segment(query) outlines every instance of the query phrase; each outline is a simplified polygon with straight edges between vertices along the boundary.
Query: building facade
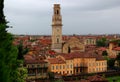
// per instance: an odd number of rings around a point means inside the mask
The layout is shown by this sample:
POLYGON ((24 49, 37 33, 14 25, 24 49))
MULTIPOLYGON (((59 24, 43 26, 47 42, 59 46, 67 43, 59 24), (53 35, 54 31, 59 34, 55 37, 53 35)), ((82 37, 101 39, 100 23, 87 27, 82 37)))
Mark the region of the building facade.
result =
POLYGON ((62 18, 60 10, 60 4, 54 4, 54 10, 53 14, 54 12, 52 19, 52 50, 55 50, 57 52, 61 52, 62 50, 61 51, 62 47, 62 18))
POLYGON ((31 80, 42 79, 40 78, 44 79, 42 78, 48 78, 48 62, 47 62, 43 60, 26 60, 25 63, 26 67, 28 71, 28 75, 27 80, 31 80))

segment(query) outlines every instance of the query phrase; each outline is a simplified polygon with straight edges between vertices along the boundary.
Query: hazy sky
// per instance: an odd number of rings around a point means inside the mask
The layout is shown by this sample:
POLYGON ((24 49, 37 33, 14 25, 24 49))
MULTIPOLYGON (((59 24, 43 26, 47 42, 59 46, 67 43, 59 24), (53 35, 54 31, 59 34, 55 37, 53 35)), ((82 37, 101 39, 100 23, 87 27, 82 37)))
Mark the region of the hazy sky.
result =
POLYGON ((51 34, 52 29, 51 25, 52 21, 53 9, 53 4, 57 3, 61 4, 61 11, 63 22, 63 34, 103 34, 120 33, 120 0, 5 0, 5 6, 4 10, 6 18, 10 23, 8 24, 11 26, 13 26, 13 28, 9 28, 8 31, 14 34, 41 34, 39 35, 47 34, 51 34))

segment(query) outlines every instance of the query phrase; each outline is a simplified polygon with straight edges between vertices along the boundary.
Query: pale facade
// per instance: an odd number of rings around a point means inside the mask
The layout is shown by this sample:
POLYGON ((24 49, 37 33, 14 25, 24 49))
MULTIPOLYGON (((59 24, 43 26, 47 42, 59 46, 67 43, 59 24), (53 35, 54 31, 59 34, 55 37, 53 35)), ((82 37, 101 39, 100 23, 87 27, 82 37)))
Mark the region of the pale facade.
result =
POLYGON ((118 43, 116 42, 110 42, 109 45, 109 49, 107 51, 109 55, 109 56, 113 56, 116 57, 120 52, 120 48, 118 47, 118 43))
POLYGON ((84 40, 84 44, 87 45, 96 45, 96 39, 94 38, 87 38, 85 39, 84 40))
POLYGON ((54 12, 52 19, 52 50, 55 50, 57 52, 61 52, 62 50, 61 51, 62 47, 62 19, 60 11, 60 4, 54 4, 54 10, 53 14, 54 12))
POLYGON ((63 53, 66 53, 77 52, 75 51, 80 52, 84 52, 85 51, 85 47, 84 44, 79 41, 80 40, 75 37, 71 37, 73 38, 69 38, 71 39, 66 42, 65 43, 63 46, 63 53))
POLYGON ((84 47, 85 47, 83 43, 80 43, 79 39, 75 38, 77 37, 70 38, 70 40, 66 41, 68 42, 62 43, 62 17, 60 11, 60 4, 54 4, 54 13, 52 19, 52 47, 51 45, 52 50, 57 51, 55 52, 62 53, 60 52, 64 53, 68 53, 76 51, 84 51, 85 50, 84 47))
POLYGON ((58 56, 58 58, 52 58, 48 59, 49 65, 48 70, 51 72, 57 73, 63 75, 72 75, 73 73, 73 60, 69 59, 65 60, 65 58, 61 56, 58 56))

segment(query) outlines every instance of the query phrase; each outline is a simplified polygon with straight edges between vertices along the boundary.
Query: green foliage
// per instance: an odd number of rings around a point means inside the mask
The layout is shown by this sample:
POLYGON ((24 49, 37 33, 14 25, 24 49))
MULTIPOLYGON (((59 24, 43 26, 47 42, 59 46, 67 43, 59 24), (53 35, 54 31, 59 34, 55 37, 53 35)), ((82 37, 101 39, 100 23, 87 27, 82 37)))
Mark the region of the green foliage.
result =
POLYGON ((4 0, 0 0, 0 23, 6 23, 5 18, 3 11, 4 5, 4 0))
POLYGON ((30 50, 27 48, 23 48, 23 43, 21 41, 20 44, 17 46, 18 50, 18 55, 17 59, 19 60, 23 60, 24 59, 24 55, 30 50))
POLYGON ((3 82, 12 82, 11 79, 12 75, 11 77, 10 74, 15 68, 14 68, 16 60, 17 54, 17 48, 14 46, 12 44, 13 39, 11 34, 7 33, 6 29, 5 31, 6 25, 4 24, 0 24, 0 37, 1 35, 0 40, 0 75, 1 73, 0 77, 0 81, 3 82))
POLYGON ((48 72, 49 78, 50 80, 54 80, 55 76, 53 72, 48 72))
POLYGON ((57 79, 59 80, 55 80, 54 82, 65 82, 61 79, 57 79))
POLYGON ((26 75, 26 71, 22 69, 19 69, 19 65, 23 62, 18 61, 17 58, 17 52, 18 54, 17 46, 16 48, 13 44, 13 38, 12 34, 8 33, 6 29, 9 27, 6 25, 7 23, 5 19, 4 13, 3 12, 4 4, 4 0, 0 0, 0 82, 26 82, 24 81, 23 81, 26 76, 25 73, 26 75))
POLYGON ((108 54, 106 50, 102 52, 102 56, 108 56, 108 54))
POLYGON ((120 82, 120 76, 113 76, 115 77, 110 77, 106 79, 110 82, 115 82, 112 80, 116 80, 116 82, 120 82))
POLYGON ((113 40, 110 42, 114 42, 118 44, 119 47, 120 45, 120 40, 113 40))
POLYGON ((118 65, 120 68, 120 53, 119 53, 116 58, 117 63, 118 61, 118 65))
POLYGON ((18 68, 16 68, 18 69, 12 72, 14 73, 10 74, 15 77, 12 78, 12 82, 25 82, 25 80, 27 76, 27 69, 22 67, 18 68))
POLYGON ((110 59, 107 61, 108 67, 114 67, 115 59, 111 58, 113 59, 110 59))
POLYGON ((116 58, 116 60, 120 60, 120 53, 119 53, 116 58))
POLYGON ((108 40, 107 42, 106 38, 102 38, 102 39, 96 41, 96 45, 99 47, 103 47, 108 46, 108 40))

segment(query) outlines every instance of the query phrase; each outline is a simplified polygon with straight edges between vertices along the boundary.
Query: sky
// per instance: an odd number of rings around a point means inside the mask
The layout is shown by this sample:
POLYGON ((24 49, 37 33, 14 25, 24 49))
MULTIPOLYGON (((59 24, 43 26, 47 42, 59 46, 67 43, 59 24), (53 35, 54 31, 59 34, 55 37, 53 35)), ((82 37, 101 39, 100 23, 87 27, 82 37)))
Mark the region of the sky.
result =
POLYGON ((5 3, 4 11, 7 21, 9 21, 9 26, 12 26, 12 28, 9 28, 8 31, 9 32, 13 34, 20 34, 39 35, 51 35, 52 31, 52 27, 51 26, 52 22, 53 8, 53 4, 60 4, 61 8, 62 22, 63 23, 62 32, 64 34, 116 34, 120 33, 120 0, 5 0, 4 5, 5 3))

